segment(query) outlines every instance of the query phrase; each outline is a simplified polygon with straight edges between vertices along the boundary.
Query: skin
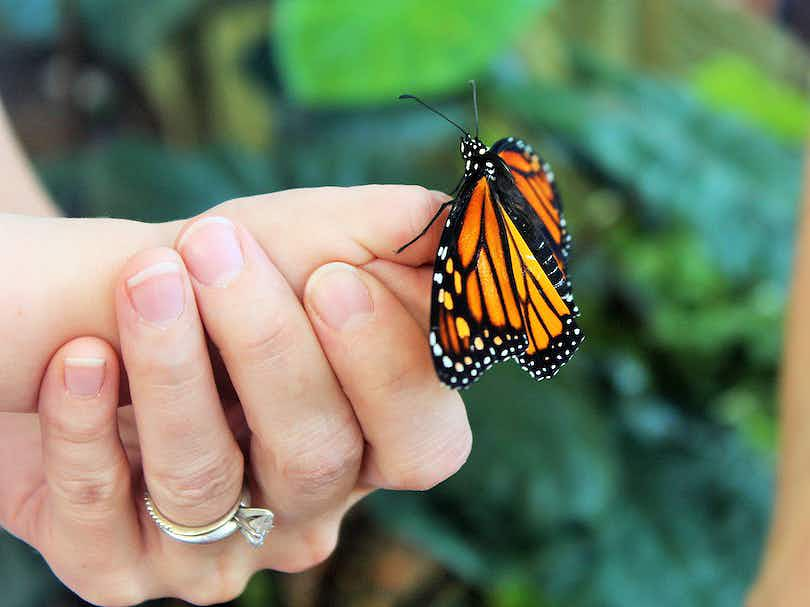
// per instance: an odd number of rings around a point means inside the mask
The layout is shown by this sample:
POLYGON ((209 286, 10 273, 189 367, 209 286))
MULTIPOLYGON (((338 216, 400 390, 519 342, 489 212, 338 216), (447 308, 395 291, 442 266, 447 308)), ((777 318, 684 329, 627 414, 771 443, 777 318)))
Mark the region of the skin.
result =
MULTIPOLYGON (((102 605, 131 605, 155 597, 176 596, 196 604, 212 604, 238 597, 253 572, 264 568, 299 572, 325 559, 335 547, 342 517, 355 502, 376 488, 425 490, 451 476, 466 460, 473 439, 459 394, 442 387, 436 378, 425 339, 432 262, 439 228, 399 256, 392 251, 417 233, 446 197, 412 186, 365 186, 291 191, 226 202, 197 219, 154 225, 107 219, 76 220, 6 214, 0 217, 0 246, 5 247, 0 325, 5 345, 0 358, 0 525, 38 549, 59 577, 86 600, 102 605), (163 514, 181 524, 200 525, 220 518, 236 502, 246 470, 255 504, 273 509, 277 525, 261 550, 253 550, 239 535, 207 546, 184 545, 164 535, 146 516, 141 497, 145 485, 163 514), (77 360, 102 370, 97 389, 75 392, 77 360), (169 300, 179 302, 173 314, 156 319, 154 311, 169 300), (242 261, 223 274, 223 250, 242 261), (179 299, 167 295, 170 285, 179 285, 179 299)), ((16 197, 35 205, 44 202, 34 180, 21 179, 16 197)), ((11 160, 25 174, 25 164, 16 151, 11 160)))
MULTIPOLYGON (((810 458, 810 445, 806 437, 810 434, 810 376, 805 369, 810 357, 810 270, 810 179, 805 182, 804 209, 798 236, 792 290, 785 335, 785 351, 781 387, 780 434, 780 454, 777 481, 777 493, 773 522, 765 556, 759 577, 749 597, 747 607, 797 607, 806 605, 810 594, 807 579, 807 568, 810 561, 810 520, 807 515, 810 510, 810 478, 808 474, 810 458)), ((806 175, 810 177, 810 161, 806 166, 806 175)))

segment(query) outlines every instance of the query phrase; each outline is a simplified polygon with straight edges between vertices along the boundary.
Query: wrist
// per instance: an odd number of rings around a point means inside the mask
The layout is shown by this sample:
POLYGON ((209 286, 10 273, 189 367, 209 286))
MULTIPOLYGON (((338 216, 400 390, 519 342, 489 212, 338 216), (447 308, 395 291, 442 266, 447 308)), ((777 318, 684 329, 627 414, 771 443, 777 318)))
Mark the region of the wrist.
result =
POLYGON ((116 347, 118 343, 113 300, 113 290, 121 268, 131 255, 146 248, 173 244, 171 224, 149 224, 127 220, 42 218, 0 215, 0 255, 8 262, 0 266, 4 292, 0 304, 0 334, 6 336, 0 355, 0 368, 6 370, 0 377, 0 411, 19 411, 32 410, 43 374, 53 352, 70 339, 82 335, 94 335, 107 340, 116 347))

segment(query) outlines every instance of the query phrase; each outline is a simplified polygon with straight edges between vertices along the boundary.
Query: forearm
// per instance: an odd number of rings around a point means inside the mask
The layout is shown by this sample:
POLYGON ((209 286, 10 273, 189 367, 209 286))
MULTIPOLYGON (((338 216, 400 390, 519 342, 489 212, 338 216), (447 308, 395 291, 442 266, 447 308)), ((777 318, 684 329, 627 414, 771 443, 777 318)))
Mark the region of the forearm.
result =
POLYGON ((33 216, 56 216, 60 214, 43 189, 36 178, 19 144, 14 136, 12 128, 1 103, 0 104, 0 169, 2 176, 0 180, 0 213, 15 213, 33 216))

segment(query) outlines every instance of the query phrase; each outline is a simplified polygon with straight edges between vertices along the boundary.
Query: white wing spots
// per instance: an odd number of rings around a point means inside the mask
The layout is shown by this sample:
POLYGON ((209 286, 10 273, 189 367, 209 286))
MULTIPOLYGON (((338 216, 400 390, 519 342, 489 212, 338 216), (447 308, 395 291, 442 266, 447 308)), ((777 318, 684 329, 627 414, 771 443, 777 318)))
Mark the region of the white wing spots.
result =
POLYGON ((436 282, 438 284, 442 284, 443 276, 441 273, 435 273, 433 279, 434 277, 434 282, 436 282))
POLYGON ((495 364, 520 355, 528 346, 528 337, 524 334, 511 334, 492 335, 491 329, 485 329, 480 333, 473 332, 467 335, 463 342, 467 349, 460 353, 448 351, 442 352, 438 349, 442 347, 438 342, 438 332, 435 327, 429 334, 429 338, 436 363, 436 368, 440 378, 446 385, 457 388, 470 386, 482 376, 495 364), (494 346, 500 346, 497 351, 494 346))

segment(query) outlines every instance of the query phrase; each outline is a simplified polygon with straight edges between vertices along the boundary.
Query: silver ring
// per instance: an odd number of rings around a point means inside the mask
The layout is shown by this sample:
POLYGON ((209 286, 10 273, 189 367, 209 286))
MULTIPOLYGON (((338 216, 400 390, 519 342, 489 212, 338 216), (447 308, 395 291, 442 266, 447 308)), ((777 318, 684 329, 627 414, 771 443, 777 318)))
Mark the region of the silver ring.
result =
POLYGON ((211 543, 225 539, 239 530, 252 546, 257 548, 262 546, 266 536, 273 527, 274 514, 268 509, 250 507, 251 498, 249 489, 245 483, 241 496, 234 506, 221 518, 207 525, 194 527, 173 523, 158 510, 147 490, 144 495, 144 499, 149 516, 163 532, 174 539, 185 543, 198 544, 211 543))

